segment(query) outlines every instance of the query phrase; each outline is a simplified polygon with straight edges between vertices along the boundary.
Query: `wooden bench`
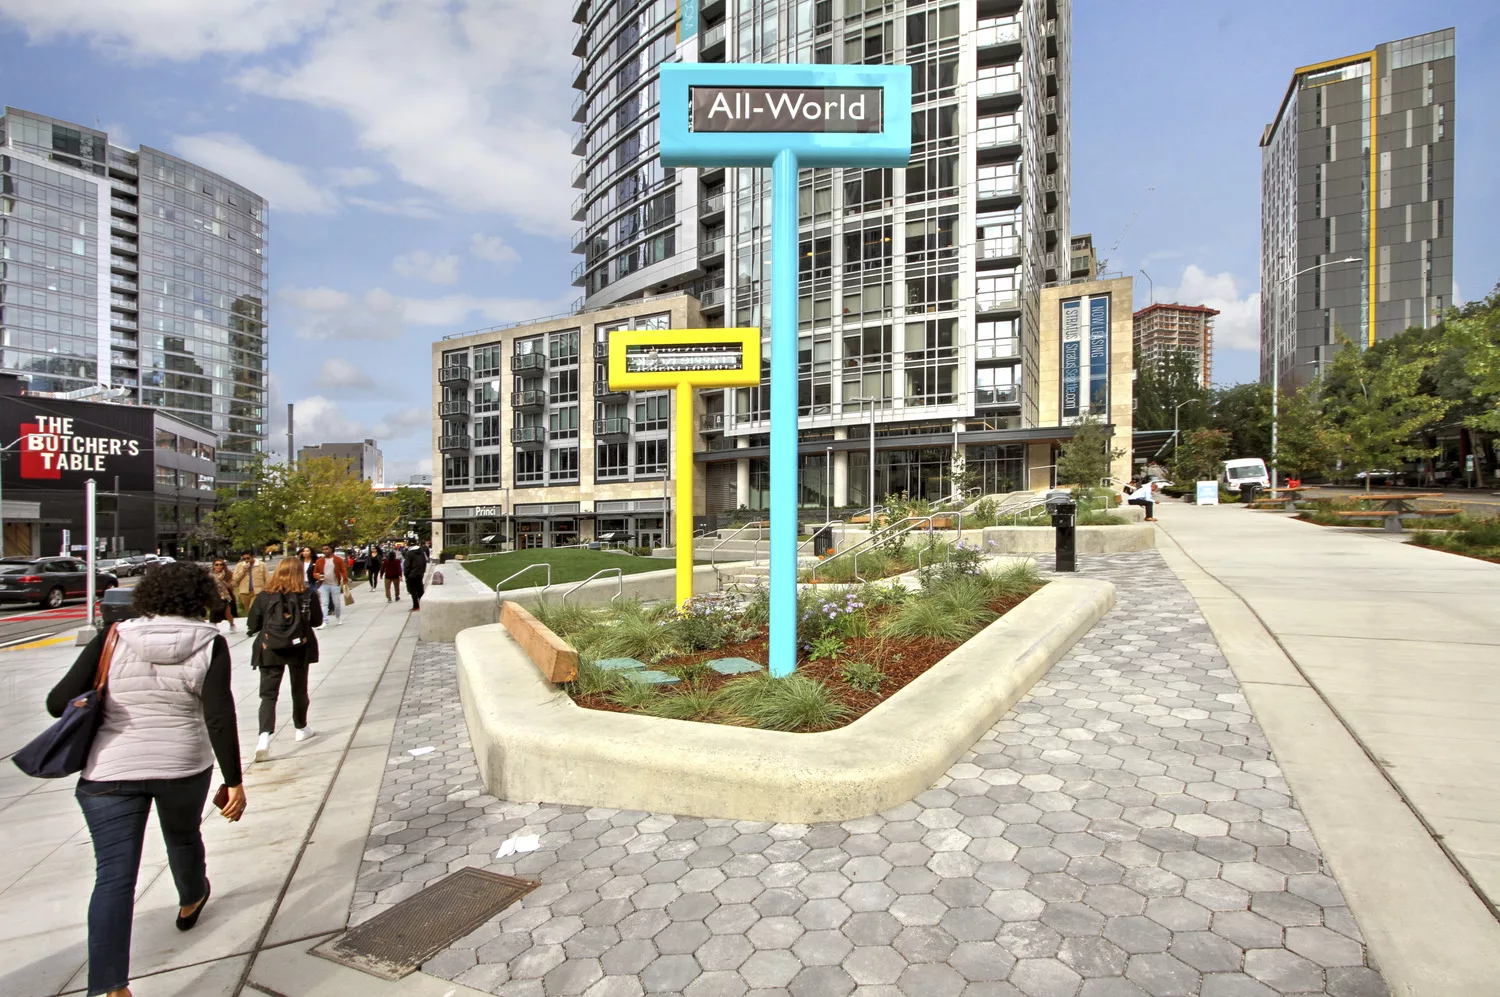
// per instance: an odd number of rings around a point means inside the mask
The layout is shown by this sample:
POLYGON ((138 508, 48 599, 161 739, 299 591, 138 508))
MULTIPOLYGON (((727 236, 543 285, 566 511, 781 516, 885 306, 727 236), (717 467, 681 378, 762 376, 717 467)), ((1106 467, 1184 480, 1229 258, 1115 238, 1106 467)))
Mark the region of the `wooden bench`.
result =
POLYGON ((1335 517, 1353 519, 1383 519, 1387 532, 1403 532, 1403 524, 1407 519, 1418 520, 1430 517, 1448 517, 1460 514, 1461 510, 1457 508, 1443 508, 1441 509, 1424 509, 1402 510, 1398 509, 1342 510, 1334 512, 1335 517))
POLYGON ((572 681, 577 678, 579 658, 575 650, 516 602, 506 601, 502 603, 500 621, 550 683, 557 684, 572 681))
POLYGON ((1280 509, 1293 512, 1296 499, 1292 497, 1285 498, 1266 498, 1256 499, 1249 503, 1247 507, 1253 509, 1280 509))

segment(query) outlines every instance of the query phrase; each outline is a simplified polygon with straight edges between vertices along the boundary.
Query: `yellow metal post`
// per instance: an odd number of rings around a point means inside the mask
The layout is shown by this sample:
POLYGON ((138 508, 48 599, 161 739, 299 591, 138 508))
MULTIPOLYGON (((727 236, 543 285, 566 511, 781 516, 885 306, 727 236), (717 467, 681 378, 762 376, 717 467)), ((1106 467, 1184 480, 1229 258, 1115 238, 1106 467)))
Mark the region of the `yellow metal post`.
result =
POLYGON ((675 495, 676 511, 676 604, 680 608, 693 598, 693 424, 694 402, 693 387, 685 380, 676 387, 676 442, 674 458, 677 480, 675 495))

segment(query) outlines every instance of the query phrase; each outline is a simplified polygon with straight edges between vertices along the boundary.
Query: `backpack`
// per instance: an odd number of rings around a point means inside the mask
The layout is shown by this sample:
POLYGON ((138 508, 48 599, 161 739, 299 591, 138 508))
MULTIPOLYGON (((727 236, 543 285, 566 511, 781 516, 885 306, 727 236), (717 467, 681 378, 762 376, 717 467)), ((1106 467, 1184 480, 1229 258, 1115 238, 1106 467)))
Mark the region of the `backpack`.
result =
POLYGON ((284 650, 299 647, 305 643, 306 619, 302 598, 284 593, 278 593, 276 599, 267 609, 263 624, 263 647, 268 650, 284 650))

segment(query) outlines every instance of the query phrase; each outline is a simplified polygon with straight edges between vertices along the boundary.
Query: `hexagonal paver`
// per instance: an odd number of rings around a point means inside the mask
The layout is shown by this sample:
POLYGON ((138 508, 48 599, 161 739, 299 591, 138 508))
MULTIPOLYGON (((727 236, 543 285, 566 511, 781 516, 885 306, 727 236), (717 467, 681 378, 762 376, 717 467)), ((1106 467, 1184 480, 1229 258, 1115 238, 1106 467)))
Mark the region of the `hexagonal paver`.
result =
POLYGON ((1314 963, 1292 952, 1282 949, 1252 949, 1245 953, 1245 973, 1281 992, 1307 991, 1321 989, 1324 984, 1322 969, 1314 963))
POLYGON ((1029 997, 1069 997, 1076 992, 1082 981, 1081 976, 1058 959, 1051 958, 1021 959, 1011 973, 1010 982, 1029 997))
POLYGON ((988 982, 1005 980, 1016 963, 1016 958, 1005 947, 994 941, 968 941, 960 944, 949 954, 948 963, 966 979, 973 982, 988 982))
POLYGON ((1198 992, 1201 976, 1196 970, 1167 953, 1131 955, 1125 976, 1154 997, 1191 997, 1198 992))

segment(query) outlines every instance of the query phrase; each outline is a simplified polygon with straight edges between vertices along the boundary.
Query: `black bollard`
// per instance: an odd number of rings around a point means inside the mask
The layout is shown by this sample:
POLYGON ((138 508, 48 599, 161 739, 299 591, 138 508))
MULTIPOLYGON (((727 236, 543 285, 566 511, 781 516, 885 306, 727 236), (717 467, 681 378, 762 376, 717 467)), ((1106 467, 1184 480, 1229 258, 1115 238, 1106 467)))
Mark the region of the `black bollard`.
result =
POLYGON ((1077 506, 1075 502, 1063 499, 1049 502, 1048 506, 1055 532, 1055 570, 1059 572, 1076 572, 1076 514, 1077 506))

